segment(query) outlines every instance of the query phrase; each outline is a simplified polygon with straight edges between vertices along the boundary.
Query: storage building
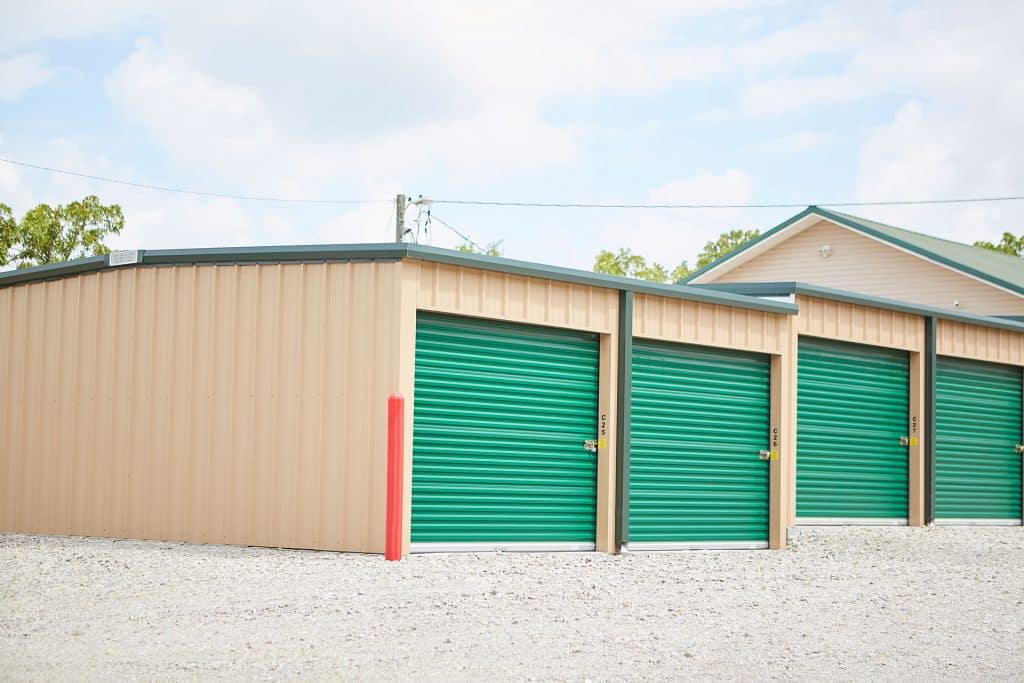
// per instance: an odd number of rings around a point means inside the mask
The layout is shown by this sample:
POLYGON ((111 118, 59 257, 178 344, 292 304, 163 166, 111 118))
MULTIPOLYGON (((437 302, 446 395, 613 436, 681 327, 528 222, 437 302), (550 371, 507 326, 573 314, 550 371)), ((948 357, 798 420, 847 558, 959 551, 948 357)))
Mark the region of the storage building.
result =
POLYGON ((368 552, 384 551, 388 395, 406 397, 402 542, 406 551, 493 549, 643 550, 700 547, 782 547, 793 523, 924 523, 932 519, 1011 522, 1021 519, 1020 461, 1005 456, 1021 443, 1021 369, 1024 364, 1024 324, 803 285, 734 285, 737 291, 664 285, 411 244, 137 251, 0 274, 0 531, 142 538, 368 552))

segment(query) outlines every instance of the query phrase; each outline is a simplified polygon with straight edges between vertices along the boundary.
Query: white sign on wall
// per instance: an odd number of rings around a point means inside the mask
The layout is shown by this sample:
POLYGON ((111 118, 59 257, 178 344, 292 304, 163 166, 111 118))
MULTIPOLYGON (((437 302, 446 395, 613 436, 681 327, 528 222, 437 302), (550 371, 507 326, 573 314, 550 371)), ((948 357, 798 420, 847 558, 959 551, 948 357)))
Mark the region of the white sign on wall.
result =
POLYGON ((109 266, 113 267, 133 264, 137 264, 139 261, 139 250, 122 250, 109 253, 109 266))

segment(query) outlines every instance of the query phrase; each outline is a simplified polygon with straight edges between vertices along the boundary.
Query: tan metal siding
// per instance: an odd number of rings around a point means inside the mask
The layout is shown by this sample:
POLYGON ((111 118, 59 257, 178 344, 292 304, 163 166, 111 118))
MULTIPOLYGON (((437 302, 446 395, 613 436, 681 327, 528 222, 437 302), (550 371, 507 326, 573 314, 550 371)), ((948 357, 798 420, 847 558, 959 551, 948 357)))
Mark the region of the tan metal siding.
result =
POLYGON ((386 396, 398 387, 400 263, 363 263, 129 268, 0 289, 0 457, 0 528, 6 531, 143 538, 377 552, 383 551, 386 396))
POLYGON ((469 268, 422 262, 416 262, 420 273, 417 309, 604 333, 610 333, 614 328, 618 294, 616 290, 469 268))
POLYGON ((776 354, 781 353, 786 337, 786 315, 647 295, 639 294, 635 296, 633 330, 634 336, 669 341, 776 354))
POLYGON ((999 363, 1024 366, 1024 333, 976 326, 954 321, 938 320, 937 325, 936 350, 939 355, 952 356, 999 363))
POLYGON ((924 342, 924 331, 923 318, 915 315, 805 296, 796 296, 799 309, 796 321, 798 334, 911 351, 922 351, 924 342))
POLYGON ((797 281, 951 309, 958 300, 962 311, 993 315, 1024 315, 1024 298, 913 255, 827 221, 821 221, 723 274, 711 273, 700 282, 758 282, 797 281), (819 250, 825 244, 831 245, 831 256, 823 258, 819 250))

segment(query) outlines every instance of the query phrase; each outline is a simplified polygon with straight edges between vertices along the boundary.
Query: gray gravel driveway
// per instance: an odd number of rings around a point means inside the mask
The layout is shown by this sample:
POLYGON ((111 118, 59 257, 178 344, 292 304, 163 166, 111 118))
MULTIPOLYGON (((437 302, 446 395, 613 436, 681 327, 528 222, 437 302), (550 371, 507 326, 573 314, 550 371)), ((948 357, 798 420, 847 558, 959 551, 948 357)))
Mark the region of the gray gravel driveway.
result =
POLYGON ((116 540, 0 535, 0 676, 13 679, 339 678, 372 680, 591 679, 915 679, 1020 679, 1024 673, 1024 535, 1021 528, 850 528, 803 530, 788 551, 729 551, 634 554, 486 554, 417 556, 396 564, 376 557, 330 553, 116 540))

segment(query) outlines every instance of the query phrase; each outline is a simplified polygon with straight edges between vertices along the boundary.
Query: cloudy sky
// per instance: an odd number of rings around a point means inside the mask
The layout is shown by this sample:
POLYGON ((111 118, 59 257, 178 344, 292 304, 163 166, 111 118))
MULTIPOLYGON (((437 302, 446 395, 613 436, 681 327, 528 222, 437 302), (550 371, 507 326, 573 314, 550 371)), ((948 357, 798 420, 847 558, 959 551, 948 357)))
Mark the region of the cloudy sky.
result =
MULTIPOLYGON (((785 2, 746 0, 677 0, 628 3, 308 2, 153 2, 105 0, 68 3, 4 3, 0 25, 0 157, 141 182, 226 193, 304 198, 386 200, 362 205, 301 205, 185 196, 121 187, 0 164, 0 200, 20 214, 38 202, 60 203, 92 193, 123 206, 128 224, 117 245, 146 248, 391 240, 392 197, 399 191, 439 199, 605 202, 812 203, 1024 194, 1024 4, 1015 1, 785 2)), ((728 227, 768 228, 797 211, 785 209, 639 211, 478 207, 437 204, 434 213, 480 242, 502 240, 507 256, 589 268, 598 249, 628 246, 671 266, 728 227)), ((964 241, 1024 230, 1024 202, 933 207, 867 207, 850 212, 964 241)), ((459 240, 435 222, 432 243, 451 247, 459 240)))

